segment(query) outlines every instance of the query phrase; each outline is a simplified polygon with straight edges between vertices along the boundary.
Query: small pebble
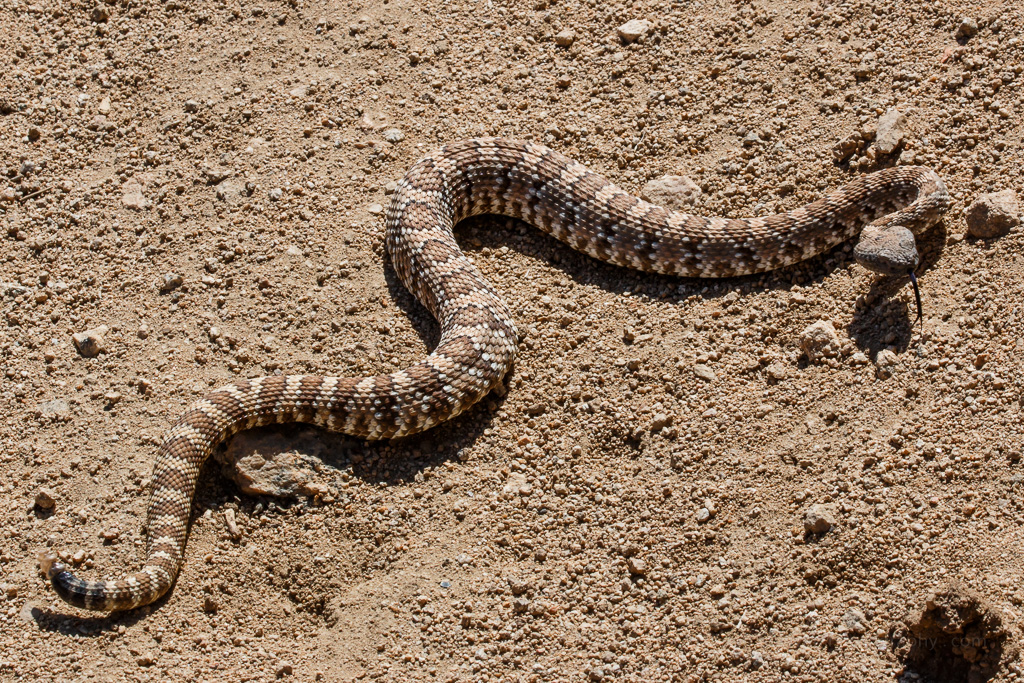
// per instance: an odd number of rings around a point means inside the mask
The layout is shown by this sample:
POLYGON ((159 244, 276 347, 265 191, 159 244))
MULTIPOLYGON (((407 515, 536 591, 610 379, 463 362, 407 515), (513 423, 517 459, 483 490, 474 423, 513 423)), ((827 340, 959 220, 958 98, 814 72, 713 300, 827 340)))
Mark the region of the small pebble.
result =
POLYGON ((107 326, 104 325, 75 334, 72 337, 73 342, 80 355, 87 358, 91 358, 95 357, 106 350, 105 335, 108 330, 107 326))
POLYGON ((168 292, 180 287, 183 283, 183 278, 181 275, 174 273, 166 273, 162 278, 158 284, 159 291, 164 292, 168 292))
POLYGON ((836 524, 835 514, 827 505, 816 504, 810 506, 805 512, 803 518, 803 524, 806 532, 814 534, 824 534, 831 530, 836 524))
POLYGON ((888 349, 882 349, 876 356, 875 362, 876 366, 876 372, 879 377, 884 379, 892 375, 900 362, 899 356, 894 352, 888 349))
POLYGON ((841 346, 840 338, 831 321, 820 320, 805 328, 802 332, 800 338, 800 347, 810 362, 815 363, 824 358, 830 358, 836 356, 841 346))
POLYGON ((631 43, 641 39, 649 32, 652 27, 651 22, 643 19, 633 19, 618 27, 617 32, 618 37, 623 41, 627 43, 631 43))
POLYGON ((652 180, 645 184, 640 193, 641 199, 671 210, 683 211, 695 204, 700 197, 702 192, 699 186, 688 177, 675 175, 665 175, 660 178, 652 180))
POLYGON ((978 23, 974 18, 964 17, 959 21, 955 35, 958 40, 968 40, 977 34, 979 29, 978 23))
POLYGON ((885 155, 892 154, 899 146, 903 142, 906 132, 907 117, 895 108, 889 108, 878 122, 875 145, 878 152, 885 155))
POLYGON ((695 364, 693 367, 693 371, 696 376, 704 381, 711 382, 715 381, 717 377, 713 369, 706 365, 702 364, 695 364))
POLYGON ((575 31, 571 29, 566 29, 555 35, 554 40, 556 45, 560 47, 571 47, 575 41, 577 36, 575 31))
POLYGON ((138 210, 147 209, 150 205, 149 200, 144 196, 142 186, 136 180, 128 180, 122 187, 122 196, 121 201, 124 206, 131 209, 138 210))
POLYGON ((54 494, 48 489, 43 488, 37 492, 34 503, 36 507, 42 510, 52 510, 55 506, 55 501, 54 494))

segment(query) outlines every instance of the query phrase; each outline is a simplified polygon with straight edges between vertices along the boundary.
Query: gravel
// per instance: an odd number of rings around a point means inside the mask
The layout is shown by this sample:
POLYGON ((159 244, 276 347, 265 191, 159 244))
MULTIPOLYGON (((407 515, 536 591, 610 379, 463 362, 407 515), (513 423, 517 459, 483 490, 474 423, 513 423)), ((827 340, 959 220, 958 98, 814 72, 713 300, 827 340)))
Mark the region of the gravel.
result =
MULTIPOLYGON (((1024 352, 1024 235, 1018 226, 998 238, 973 239, 967 209, 981 196, 1009 189, 1021 197, 1022 9, 1016 3, 741 3, 736 5, 563 3, 222 4, 180 0, 161 4, 9 5, 0 102, 2 240, 0 311, 0 502, 0 679, 493 681, 498 680, 910 680, 919 662, 894 641, 898 625, 927 636, 928 597, 961 576, 978 599, 937 601, 999 615, 1007 643, 1020 643, 1024 352), (368 376, 407 367, 436 343, 436 324, 395 278, 383 250, 383 216, 369 211, 417 159, 442 143, 476 135, 530 137, 595 168, 632 193, 667 175, 689 177, 701 192, 683 211, 734 218, 794 209, 887 164, 935 167, 952 194, 944 226, 921 237, 924 320, 917 325, 910 288, 878 279, 855 264, 849 244, 780 272, 721 281, 662 278, 597 263, 519 222, 476 217, 456 230, 463 249, 508 301, 523 337, 514 371, 500 390, 446 425, 396 443, 369 443, 275 430, 309 477, 289 498, 247 494, 215 467, 203 468, 182 575, 162 605, 96 621, 59 602, 37 569, 36 552, 50 552, 88 578, 112 578, 140 567, 153 456, 171 422, 206 391, 239 379, 288 372, 368 376), (802 348, 803 331, 820 320, 832 323, 837 340, 812 363, 802 348), (881 118, 894 108, 907 116, 903 136, 890 155, 880 150, 881 118), (822 535, 806 533, 802 515, 812 505, 828 505, 840 523, 822 535), (100 327, 106 352, 86 358, 68 338, 100 327), (621 38, 616 27, 642 17, 650 24, 621 38), (44 488, 57 503, 50 512, 32 504, 44 488), (164 293, 155 286, 169 272, 183 283, 164 293), (233 173, 214 185, 203 166, 233 173)), ((997 681, 1020 680, 1019 664, 978 652, 997 681)))

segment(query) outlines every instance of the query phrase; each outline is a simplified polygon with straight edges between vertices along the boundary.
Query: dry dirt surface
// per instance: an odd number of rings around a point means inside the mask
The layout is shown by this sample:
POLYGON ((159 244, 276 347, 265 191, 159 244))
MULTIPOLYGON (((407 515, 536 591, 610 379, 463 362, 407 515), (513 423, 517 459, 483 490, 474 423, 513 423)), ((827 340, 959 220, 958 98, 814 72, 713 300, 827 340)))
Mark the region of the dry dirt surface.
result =
POLYGON ((1024 529, 1021 387, 1024 373, 1024 231, 980 239, 967 234, 967 206, 985 192, 1023 191, 1024 10, 1015 2, 472 1, 0 0, 0 412, 0 681, 935 681, 1018 681, 1024 529), (282 372, 358 375, 393 371, 421 358, 436 341, 436 325, 396 280, 383 251, 382 205, 407 167, 440 144, 480 134, 541 140, 637 192, 664 174, 681 175, 694 213, 747 216, 795 208, 865 172, 895 164, 927 164, 944 176, 954 201, 945 221, 921 239, 924 321, 915 327, 912 295, 904 283, 883 283, 852 261, 850 244, 781 272, 720 282, 640 275, 592 261, 522 223, 493 217, 471 220, 458 231, 465 250, 510 302, 524 338, 506 389, 450 423, 399 443, 371 444, 285 426, 257 436, 305 451, 291 460, 323 459, 322 479, 296 500, 247 495, 213 464, 201 476, 185 566, 171 595, 155 606, 108 616, 78 612, 58 600, 36 567, 36 552, 56 551, 88 578, 111 578, 141 566, 149 478, 158 438, 190 402, 233 379, 282 372))

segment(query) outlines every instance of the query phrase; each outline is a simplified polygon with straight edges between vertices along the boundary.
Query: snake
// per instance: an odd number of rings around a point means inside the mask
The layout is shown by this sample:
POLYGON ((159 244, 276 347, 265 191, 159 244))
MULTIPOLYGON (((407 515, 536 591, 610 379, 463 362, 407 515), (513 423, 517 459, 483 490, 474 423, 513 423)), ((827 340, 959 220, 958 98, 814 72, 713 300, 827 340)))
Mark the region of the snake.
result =
POLYGON ((426 358, 389 374, 349 377, 287 374, 240 380, 212 391, 188 407, 164 435, 154 462, 146 528, 147 553, 141 570, 116 580, 86 580, 78 577, 50 551, 39 558, 41 568, 59 597, 76 607, 104 611, 127 610, 151 603, 170 591, 184 562, 187 534, 200 467, 219 444, 243 429, 298 421, 369 440, 391 439, 421 432, 464 412, 499 385, 512 366, 519 339, 511 308, 457 244, 453 227, 463 219, 486 213, 521 219, 596 260, 645 272, 688 278, 725 278, 775 270, 801 262, 859 235, 853 255, 863 266, 884 276, 912 276, 920 261, 914 237, 937 223, 949 207, 948 189, 933 169, 920 166, 896 166, 863 175, 810 204, 773 216, 752 218, 701 217, 660 207, 626 192, 595 171, 538 142, 481 137, 452 143, 416 162, 397 185, 385 212, 385 245, 393 268, 404 285, 440 324, 440 340, 426 358))

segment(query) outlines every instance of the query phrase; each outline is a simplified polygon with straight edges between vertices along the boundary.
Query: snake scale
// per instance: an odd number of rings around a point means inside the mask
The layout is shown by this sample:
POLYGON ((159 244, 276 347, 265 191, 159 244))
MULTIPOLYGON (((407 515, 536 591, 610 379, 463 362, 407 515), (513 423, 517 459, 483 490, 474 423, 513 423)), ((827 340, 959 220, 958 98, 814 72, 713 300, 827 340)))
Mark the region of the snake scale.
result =
POLYGON ((116 581, 89 581, 78 578, 51 555, 41 563, 56 592, 72 605, 93 610, 124 610, 151 603, 170 590, 183 563, 188 525, 199 469, 218 443, 244 429, 277 423, 305 422, 366 439, 387 439, 416 433, 456 416, 483 398, 510 370, 519 336, 508 305, 460 250, 452 227, 467 216, 495 213, 525 220, 583 253, 606 262, 643 271, 686 277, 730 277, 777 269, 808 259, 862 232, 855 254, 865 266, 884 273, 905 275, 918 265, 912 237, 936 223, 948 207, 949 197, 942 180, 930 168, 909 166, 890 168, 864 176, 804 207, 770 217, 742 219, 706 218, 670 211, 636 198, 584 166, 538 143, 491 138, 454 142, 415 164, 399 184, 386 210, 386 247, 399 278, 440 323, 441 339, 432 353, 416 364, 390 374, 366 377, 284 375, 239 381, 216 390, 189 407, 166 434, 155 460, 147 523, 148 551, 142 570, 116 581))

